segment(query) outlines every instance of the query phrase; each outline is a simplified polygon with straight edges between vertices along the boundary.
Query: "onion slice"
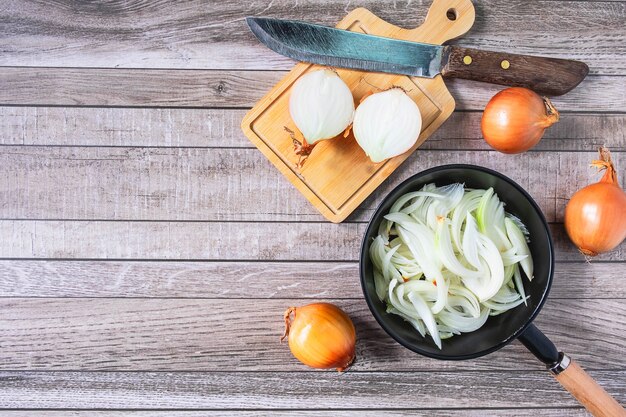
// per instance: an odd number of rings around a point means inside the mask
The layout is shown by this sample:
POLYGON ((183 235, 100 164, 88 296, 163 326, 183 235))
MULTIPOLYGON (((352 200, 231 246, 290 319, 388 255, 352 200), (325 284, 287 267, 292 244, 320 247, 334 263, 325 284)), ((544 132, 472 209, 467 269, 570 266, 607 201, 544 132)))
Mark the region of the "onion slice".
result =
POLYGON ((525 256, 519 262, 528 279, 532 281, 534 270, 530 251, 523 233, 514 221, 507 217, 504 221, 506 226, 507 235, 515 250, 516 255, 525 256))
POLYGON ((427 184, 421 190, 408 193, 397 199, 379 226, 379 234, 370 244, 370 255, 374 268, 374 281, 378 298, 387 304, 387 313, 399 315, 411 324, 421 336, 429 335, 440 349, 445 339, 480 328, 491 316, 498 315, 527 303, 528 297, 523 286, 521 270, 531 279, 533 268, 532 259, 528 245, 527 230, 519 219, 506 212, 503 204, 493 190, 466 190, 462 184, 453 184, 443 187, 427 184))

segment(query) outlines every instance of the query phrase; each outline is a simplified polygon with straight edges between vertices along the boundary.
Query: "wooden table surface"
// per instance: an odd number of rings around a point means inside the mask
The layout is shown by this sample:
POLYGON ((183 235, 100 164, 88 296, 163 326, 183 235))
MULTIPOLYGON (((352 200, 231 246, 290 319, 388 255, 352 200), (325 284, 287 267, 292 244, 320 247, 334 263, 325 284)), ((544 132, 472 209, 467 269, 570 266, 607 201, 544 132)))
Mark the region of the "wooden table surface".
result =
POLYGON ((480 134, 481 109, 500 87, 464 81, 448 82, 458 106, 451 119, 341 225, 327 223, 248 141, 238 127, 244 114, 294 63, 261 46, 245 28, 244 16, 259 15, 308 20, 331 26, 354 7, 364 6, 394 24, 413 28, 421 22, 430 2, 409 0, 137 1, 80 2, 74 1, 1 0, 0 11, 0 414, 10 416, 43 416, 88 415, 183 416, 323 415, 580 416, 586 413, 517 341, 488 357, 462 362, 443 362, 420 357, 394 343, 374 322, 362 297, 358 279, 358 250, 367 221, 376 205, 396 183, 425 168, 452 162, 473 163, 499 170, 524 186, 543 208, 555 240, 557 263, 552 293, 536 324, 623 404, 626 400, 626 244, 587 263, 567 239, 562 224, 564 206, 574 191, 597 178, 589 165, 601 143, 612 149, 622 185, 626 184, 626 1, 534 1, 476 0, 476 25, 460 42, 465 46, 578 59, 589 63, 590 75, 575 91, 553 100, 563 118, 534 150, 521 155, 505 155, 489 150, 480 134), (349 373, 314 371, 299 364, 277 340, 283 329, 282 314, 287 307, 323 300, 334 302, 351 314, 358 330, 357 362, 349 373))

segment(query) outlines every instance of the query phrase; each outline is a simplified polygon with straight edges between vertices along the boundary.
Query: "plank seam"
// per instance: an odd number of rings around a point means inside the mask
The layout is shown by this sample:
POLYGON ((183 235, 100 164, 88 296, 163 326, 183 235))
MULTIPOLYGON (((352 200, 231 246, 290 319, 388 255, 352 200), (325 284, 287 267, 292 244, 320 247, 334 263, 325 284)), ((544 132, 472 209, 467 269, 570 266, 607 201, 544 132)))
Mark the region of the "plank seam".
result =
MULTIPOLYGON (((89 296, 0 296, 0 300, 54 300, 58 301, 70 299, 73 300, 150 300, 212 300, 267 301, 277 301, 286 300, 290 301, 305 300, 330 300, 353 301, 363 301, 364 297, 322 297, 318 296, 310 297, 301 296, 293 297, 206 297, 156 296, 100 296, 93 295, 89 296)), ((553 297, 549 296, 548 301, 553 300, 569 301, 578 300, 626 300, 626 297, 553 297)))
POLYGON ((431 407, 419 408, 369 408, 365 409, 361 408, 231 408, 227 409, 221 408, 0 408, 3 411, 119 411, 134 412, 138 411, 175 412, 217 411, 244 412, 267 411, 274 411, 278 412, 283 411, 305 412, 314 411, 362 411, 366 410, 377 411, 386 411, 390 410, 399 411, 476 411, 484 410, 486 411, 509 410, 560 410, 564 409, 573 410, 583 410, 582 406, 527 406, 525 407, 495 407, 497 408, 483 407, 435 408, 431 407))
MULTIPOLYGON (((79 148, 96 149, 100 148, 105 149, 175 149, 179 150, 190 149, 213 150, 258 150, 253 146, 175 146, 131 145, 86 145, 44 144, 21 144, 1 143, 0 148, 16 147, 33 148, 79 148)), ((421 147, 418 149, 430 152, 460 152, 464 151, 479 152, 483 151, 488 152, 496 152, 490 148, 466 148, 462 147, 452 148, 433 148, 421 147)), ((545 150, 537 149, 531 149, 525 152, 534 153, 595 153, 597 150, 589 148, 589 150, 577 149, 565 150, 549 149, 545 150)), ((483 140, 480 138, 445 137, 446 139, 455 140, 483 140)), ((611 149, 611 154, 625 153, 626 150, 619 149, 611 149)), ((556 138, 555 140, 569 141, 580 140, 577 138, 567 138, 556 138)), ((600 140, 600 138, 583 138, 582 140, 600 140)))
MULTIPOLYGON (((216 259, 194 258, 181 258, 177 259, 157 258, 47 258, 43 257, 39 258, 31 258, 25 257, 21 258, 11 257, 0 257, 0 262, 5 261, 39 261, 46 262, 50 261, 69 262, 144 262, 169 262, 228 263, 325 263, 358 263, 359 259, 337 260, 285 259, 216 259)), ((555 264, 581 264, 587 262, 583 259, 579 260, 556 260, 555 264)), ((593 263, 619 264, 626 263, 626 260, 594 260, 593 263)))
MULTIPOLYGON (((309 370, 292 370, 288 371, 276 370, 213 370, 209 371, 197 370, 77 370, 71 369, 49 370, 38 370, 0 369, 0 383, 4 373, 25 373, 38 374, 71 373, 112 374, 227 374, 316 374, 327 375, 331 374, 340 376, 342 375, 333 370, 327 371, 321 371, 313 369, 309 370)), ((431 374, 435 373, 444 374, 456 374, 461 373, 468 374, 473 373, 492 374, 496 373, 501 374, 527 374, 531 373, 544 374, 548 377, 551 375, 548 370, 535 368, 521 369, 497 369, 464 369, 430 370, 408 370, 378 371, 360 370, 352 369, 347 372, 352 373, 357 373, 362 375, 399 374, 431 374)), ((624 368, 585 368, 585 371, 594 372, 619 373, 626 372, 626 367, 624 368)), ((538 366, 541 366, 541 362, 537 361, 538 366)))

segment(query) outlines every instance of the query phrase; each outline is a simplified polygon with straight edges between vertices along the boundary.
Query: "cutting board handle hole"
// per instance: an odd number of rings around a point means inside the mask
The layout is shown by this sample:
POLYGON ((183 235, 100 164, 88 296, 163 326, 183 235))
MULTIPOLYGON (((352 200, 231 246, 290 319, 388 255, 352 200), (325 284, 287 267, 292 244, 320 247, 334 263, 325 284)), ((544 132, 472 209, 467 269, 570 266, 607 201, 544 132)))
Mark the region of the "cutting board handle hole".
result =
POLYGON ((452 8, 449 8, 446 13, 446 17, 451 21, 455 21, 457 18, 457 13, 456 9, 452 8))

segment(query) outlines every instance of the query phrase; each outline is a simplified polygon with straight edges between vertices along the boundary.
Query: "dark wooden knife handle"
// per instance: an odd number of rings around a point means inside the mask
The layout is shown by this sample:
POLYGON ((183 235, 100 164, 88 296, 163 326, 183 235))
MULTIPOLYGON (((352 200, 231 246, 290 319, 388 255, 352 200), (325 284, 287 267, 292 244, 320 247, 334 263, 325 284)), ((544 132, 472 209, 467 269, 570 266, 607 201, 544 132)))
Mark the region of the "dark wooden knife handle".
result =
POLYGON ((579 84, 588 75, 589 67, 584 63, 579 61, 495 52, 452 46, 445 46, 444 51, 444 66, 442 70, 442 75, 447 78, 460 78, 510 86, 526 87, 538 93, 558 96, 568 92, 579 84))

